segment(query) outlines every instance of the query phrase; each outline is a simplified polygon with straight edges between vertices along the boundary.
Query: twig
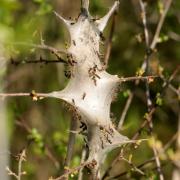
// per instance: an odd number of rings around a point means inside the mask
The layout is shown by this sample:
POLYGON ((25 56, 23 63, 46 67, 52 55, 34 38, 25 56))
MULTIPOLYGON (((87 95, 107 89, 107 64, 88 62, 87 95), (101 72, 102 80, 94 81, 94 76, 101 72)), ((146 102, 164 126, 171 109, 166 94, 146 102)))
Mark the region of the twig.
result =
POLYGON ((24 171, 22 173, 22 165, 23 161, 26 161, 26 151, 24 148, 22 151, 18 156, 18 170, 17 174, 13 172, 13 171, 9 169, 9 167, 6 168, 7 172, 8 170, 8 175, 14 176, 17 180, 21 180, 21 177, 27 173, 24 171))
POLYGON ((46 97, 49 97, 49 94, 47 93, 33 93, 35 94, 31 93, 0 93, 0 97, 4 98, 9 97, 22 97, 29 96, 33 98, 34 98, 33 101, 34 99, 35 101, 35 96, 37 99, 37 101, 39 97, 41 100, 41 96, 42 98, 46 97))
POLYGON ((171 76, 170 76, 168 80, 167 81, 162 73, 160 76, 160 78, 164 81, 163 86, 164 90, 167 86, 168 87, 179 97, 180 97, 180 91, 174 87, 171 83, 171 82, 175 77, 179 71, 180 70, 180 66, 178 66, 174 71, 171 76))
MULTIPOLYGON (((151 123, 152 119, 152 115, 155 113, 157 105, 155 105, 148 114, 144 117, 145 119, 140 126, 140 127, 131 139, 134 140, 136 140, 139 136, 140 135, 142 130, 147 124, 151 123)), ((105 174, 104 174, 102 179, 105 179, 109 174, 111 170, 116 164, 118 161, 119 163, 119 159, 120 153, 113 161, 107 170, 106 170, 105 174)), ((168 86, 164 86, 163 90, 162 90, 161 95, 162 97, 163 92, 166 88, 168 86)))
POLYGON ((161 15, 158 23, 154 37, 150 46, 151 49, 153 50, 155 48, 158 41, 159 35, 164 22, 165 18, 170 7, 172 2, 172 0, 166 0, 168 1, 164 1, 166 2, 163 13, 161 15))
MULTIPOLYGON (((173 134, 173 137, 165 144, 163 148, 158 154, 159 157, 161 155, 159 154, 166 152, 164 151, 168 151, 167 150, 176 139, 177 137, 177 132, 174 136, 173 134)), ((138 169, 139 167, 139 169, 150 163, 154 162, 155 161, 155 157, 154 157, 150 158, 150 159, 145 161, 137 166, 138 169)), ((128 173, 130 172, 128 171, 124 171, 126 172, 123 172, 113 177, 110 178, 114 179, 112 178, 118 178, 127 174, 128 173)))
POLYGON ((134 76, 132 77, 124 77, 126 78, 123 77, 119 78, 119 82, 125 82, 130 81, 141 80, 145 80, 150 81, 154 79, 152 78, 156 78, 159 76, 134 76))
POLYGON ((49 159, 49 161, 50 159, 56 168, 57 169, 59 169, 60 165, 58 161, 52 153, 49 147, 45 144, 44 147, 45 145, 45 153, 49 159))
POLYGON ((39 60, 30 60, 16 61, 12 58, 10 58, 10 60, 13 65, 26 64, 46 64, 57 63, 61 63, 68 64, 67 61, 63 60, 62 58, 58 58, 58 60, 49 60, 43 59, 41 56, 39 60))
POLYGON ((144 172, 137 167, 129 160, 123 157, 121 157, 121 159, 128 163, 135 171, 144 176, 146 174, 144 172))
MULTIPOLYGON (((146 56, 144 60, 144 61, 141 66, 143 70, 144 69, 145 69, 149 58, 153 51, 147 49, 150 49, 148 48, 149 44, 149 35, 147 27, 147 23, 146 16, 145 8, 146 6, 142 0, 139 0, 140 5, 141 9, 142 20, 144 28, 144 32, 146 44, 147 52, 146 56)), ((159 34, 165 19, 167 13, 169 9, 170 5, 172 1, 173 0, 168 0, 168 2, 166 4, 164 12, 161 15, 159 22, 156 29, 156 33, 155 34, 152 42, 150 46, 152 50, 153 49, 156 47, 157 41, 156 39, 159 37, 159 34)), ((177 89, 172 88, 170 84, 169 87, 178 95, 180 94, 175 90, 177 89)), ((151 101, 148 102, 150 108, 151 105, 151 101)), ((149 92, 148 91, 146 92, 147 96, 149 96, 149 92)), ((136 84, 138 84, 137 82, 136 84)))
MULTIPOLYGON (((180 104, 178 104, 178 110, 179 108, 178 115, 178 124, 177 127, 178 125, 177 132, 176 147, 176 152, 179 153, 180 151, 180 104)), ((173 172, 173 175, 172 180, 175 180, 180 178, 180 172, 179 174, 180 170, 180 164, 179 159, 178 157, 175 161, 174 159, 174 164, 176 164, 176 166, 173 172)))
POLYGON ((144 120, 140 127, 137 131, 132 138, 133 140, 137 139, 140 134, 142 129, 149 123, 152 121, 152 116, 155 112, 156 108, 154 108, 156 107, 152 108, 150 112, 145 116, 145 122, 144 120))
POLYGON ((134 95, 131 91, 130 93, 126 103, 121 116, 120 121, 119 119, 118 130, 120 130, 121 129, 125 119, 127 113, 132 101, 134 95))
MULTIPOLYGON (((81 164, 83 164, 85 162, 87 151, 85 147, 84 147, 82 151, 81 160, 81 164)), ((79 170, 78 179, 79 180, 83 180, 83 167, 79 170)))
MULTIPOLYGON (((73 116, 71 119, 71 124, 70 128, 69 137, 67 148, 67 151, 64 165, 65 169, 65 171, 63 172, 67 173, 68 171, 68 169, 67 169, 70 165, 70 161, 71 161, 74 149, 74 148, 76 133, 74 133, 72 132, 77 130, 77 118, 76 120, 73 116)), ((68 175, 67 177, 64 179, 68 179, 68 175)))
POLYGON ((12 172, 9 168, 10 167, 6 167, 6 171, 8 172, 8 175, 13 176, 17 179, 18 179, 18 175, 17 177, 16 173, 12 172))
POLYGON ((147 48, 149 47, 149 34, 147 26, 146 11, 146 4, 147 6, 146 2, 144 2, 141 0, 139 0, 139 2, 141 9, 141 16, 144 28, 144 32, 145 40, 147 48))
POLYGON ((21 180, 21 176, 24 174, 26 173, 24 172, 22 172, 22 162, 26 160, 25 157, 26 159, 26 151, 24 148, 21 153, 19 158, 18 169, 18 179, 16 180, 21 180))
POLYGON ((49 180, 61 180, 68 176, 69 175, 73 173, 77 172, 83 167, 91 165, 93 162, 86 162, 82 164, 77 167, 67 170, 69 171, 59 177, 55 178, 56 179, 52 178, 49 178, 49 180))
POLYGON ((167 87, 175 77, 180 70, 180 65, 178 66, 177 67, 171 75, 167 81, 163 75, 159 76, 164 80, 163 89, 166 85, 167 87))
MULTIPOLYGON (((147 160, 141 164, 136 167, 139 168, 139 169, 150 163, 154 162, 154 158, 150 158, 152 159, 147 160)), ((124 176, 129 173, 129 171, 125 171, 121 173, 110 178, 112 179, 116 179, 121 177, 124 176)))
POLYGON ((17 42, 15 43, 11 43, 17 45, 21 45, 33 47, 35 48, 47 50, 51 52, 56 55, 56 56, 59 60, 60 57, 60 54, 67 54, 67 51, 65 50, 59 50, 53 47, 49 46, 45 44, 39 44, 29 43, 21 42, 17 42))
MULTIPOLYGON (((149 39, 148 30, 146 24, 146 11, 143 4, 142 0, 139 0, 141 8, 142 14, 143 12, 142 20, 144 28, 145 39, 146 43, 146 47, 148 51, 147 52, 145 58, 145 69, 146 75, 149 75, 149 60, 150 56, 156 45, 158 41, 159 36, 163 23, 165 19, 165 17, 171 4, 172 0, 168 0, 166 3, 164 12, 162 13, 159 21, 157 27, 156 31, 151 44, 149 46, 149 39), (149 51, 150 50, 152 51, 149 51)), ((161 164, 159 158, 157 154, 157 150, 155 145, 152 146, 154 147, 152 147, 156 163, 157 167, 157 172, 158 170, 160 180, 164 180, 164 177, 162 173, 161 164)), ((146 80, 146 96, 147 102, 148 112, 152 112, 150 111, 154 108, 152 108, 152 101, 150 95, 149 83, 146 80)), ((152 134, 153 124, 152 120, 148 123, 149 124, 150 132, 151 136, 152 134)), ((151 115, 151 120, 152 118, 152 116, 151 115)))
POLYGON ((180 35, 172 31, 171 30, 168 34, 168 38, 169 37, 174 40, 178 42, 180 42, 180 35))

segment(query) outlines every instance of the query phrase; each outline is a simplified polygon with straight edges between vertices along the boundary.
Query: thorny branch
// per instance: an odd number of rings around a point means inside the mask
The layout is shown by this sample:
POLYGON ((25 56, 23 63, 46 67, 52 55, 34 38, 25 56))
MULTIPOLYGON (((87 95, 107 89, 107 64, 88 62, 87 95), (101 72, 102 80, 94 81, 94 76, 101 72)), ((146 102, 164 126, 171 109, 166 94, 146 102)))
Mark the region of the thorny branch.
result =
MULTIPOLYGON (((144 61, 142 65, 142 69, 146 69, 149 71, 148 65, 149 61, 148 63, 150 57, 153 52, 152 49, 154 49, 156 47, 161 29, 167 13, 170 7, 172 0, 168 0, 166 3, 164 11, 161 15, 156 30, 153 40, 151 44, 149 42, 149 35, 147 26, 146 13, 146 4, 141 0, 139 0, 140 5, 141 9, 141 15, 144 28, 145 41, 146 43, 147 53, 145 57, 144 61)), ((150 97, 149 89, 149 85, 147 81, 146 80, 146 85, 147 91, 146 91, 148 106, 149 111, 146 121, 144 121, 138 131, 133 137, 133 139, 135 139, 139 136, 142 129, 148 124, 152 123, 152 116, 155 111, 155 108, 152 108, 151 105, 152 103, 150 97)), ((131 104, 133 98, 132 96, 125 106, 123 113, 120 118, 124 120, 125 116, 127 111, 131 104)), ((117 158, 113 161, 111 165, 105 173, 103 177, 103 178, 107 177, 112 168, 118 161, 120 154, 119 154, 117 158)), ((158 157, 155 154, 156 160, 156 162, 158 166, 158 171, 161 170, 160 167, 160 165, 158 157)), ((161 172, 160 173, 160 178, 163 179, 161 172)), ((121 127, 122 125, 124 123, 121 123, 121 127)), ((136 84, 138 84, 137 82, 136 84)))
POLYGON ((12 58, 10 58, 10 60, 11 64, 15 65, 24 64, 47 64, 58 63, 62 63, 67 64, 67 61, 66 61, 61 58, 60 58, 57 60, 48 60, 44 59, 40 56, 41 57, 37 60, 26 60, 18 61, 20 60, 17 61, 12 58))
MULTIPOLYGON (((37 93, 33 90, 32 92, 28 93, 0 93, 0 97, 2 98, 11 97, 19 97, 28 96, 33 97, 31 98, 35 101, 43 99, 43 98, 52 97, 50 94, 51 93, 37 93)), ((136 80, 150 80, 151 82, 152 78, 155 78, 159 76, 143 76, 145 77, 141 76, 143 77, 124 77, 126 78, 121 77, 119 80, 119 82, 135 81, 136 80)))
MULTIPOLYGON (((154 37, 152 42, 150 46, 149 43, 149 35, 147 27, 146 18, 146 14, 145 3, 141 0, 139 0, 141 9, 143 15, 142 16, 142 20, 144 28, 144 32, 146 45, 147 51, 145 58, 145 69, 146 75, 149 75, 150 71, 149 66, 149 61, 150 55, 148 54, 149 49, 152 50, 154 49, 158 41, 160 31, 165 18, 167 12, 169 8, 172 1, 171 0, 167 1, 166 7, 163 14, 162 15, 159 21, 154 37)), ((160 180, 164 180, 164 177, 162 172, 160 160, 157 154, 157 150, 155 145, 152 146, 154 147, 152 147, 156 163, 157 167, 157 172, 158 170, 160 180)), ((153 110, 152 103, 152 102, 150 94, 149 84, 146 80, 146 94, 147 102, 148 112, 151 112, 152 108, 153 110)), ((150 133, 152 136, 153 132, 153 122, 152 120, 148 123, 150 129, 150 133)), ((152 119, 152 115, 151 118, 152 119)))
POLYGON ((54 54, 55 54, 55 55, 59 60, 63 59, 60 57, 60 54, 67 54, 67 51, 65 50, 60 50, 53 47, 49 46, 45 44, 43 43, 45 42, 41 42, 41 44, 28 43, 24 42, 18 42, 14 43, 11 43, 15 45, 27 46, 39 49, 47 50, 54 54))

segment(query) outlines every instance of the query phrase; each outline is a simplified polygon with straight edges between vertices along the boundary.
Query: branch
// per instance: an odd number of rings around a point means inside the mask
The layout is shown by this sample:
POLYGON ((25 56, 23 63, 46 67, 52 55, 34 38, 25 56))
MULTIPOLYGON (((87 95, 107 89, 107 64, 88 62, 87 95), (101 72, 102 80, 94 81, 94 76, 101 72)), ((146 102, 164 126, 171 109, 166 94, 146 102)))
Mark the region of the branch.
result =
POLYGON ((119 1, 115 1, 114 4, 107 14, 102 18, 98 20, 96 20, 96 22, 98 25, 98 29, 102 32, 105 28, 106 27, 108 22, 110 18, 115 12, 119 6, 120 2, 119 1))
MULTIPOLYGON (((70 161, 71 161, 74 150, 74 146, 75 142, 76 133, 73 132, 77 130, 77 119, 74 117, 72 117, 71 120, 71 125, 69 134, 69 138, 68 143, 66 156, 64 166, 65 167, 65 171, 63 172, 67 173, 68 172, 67 167, 71 166, 70 165, 70 161)), ((65 178, 68 179, 68 176, 65 178)))
POLYGON ((172 2, 172 0, 166 0, 168 1, 164 1, 166 2, 164 10, 160 17, 156 30, 154 37, 150 46, 151 49, 153 50, 155 48, 158 41, 159 35, 164 22, 165 18, 170 7, 172 2))
POLYGON ((0 93, 0 97, 2 98, 13 97, 24 97, 28 96, 32 97, 33 100, 36 101, 43 98, 50 97, 51 97, 50 94, 51 93, 37 93, 33 91, 30 93, 0 93))
POLYGON ((57 63, 61 63, 68 64, 67 61, 66 61, 61 58, 57 60, 49 60, 43 59, 40 55, 40 59, 38 60, 27 60, 17 61, 12 58, 10 58, 10 60, 13 65, 26 64, 48 64, 57 63))
POLYGON ((153 79, 158 77, 160 76, 143 76, 145 77, 141 76, 137 76, 139 77, 136 76, 134 77, 128 77, 122 78, 124 77, 120 78, 119 77, 119 82, 125 82, 129 81, 142 80, 146 80, 150 82, 154 80, 153 79))
POLYGON ((69 171, 59 177, 54 179, 55 178, 50 177, 52 178, 49 178, 49 180, 61 180, 68 176, 69 175, 79 171, 80 169, 86 166, 92 166, 90 165, 94 166, 93 162, 86 162, 84 163, 79 166, 68 170, 69 171))
MULTIPOLYGON (((82 151, 81 160, 81 164, 85 162, 86 157, 87 153, 86 147, 84 147, 82 151)), ((79 180, 83 180, 83 167, 79 170, 78 179, 79 180)))
MULTIPOLYGON (((147 48, 146 55, 144 61, 141 66, 142 70, 145 70, 150 57, 153 52, 153 51, 156 47, 158 40, 160 32, 164 22, 166 16, 172 2, 172 0, 167 0, 166 3, 163 13, 161 15, 157 26, 156 29, 153 39, 150 45, 148 46, 147 46, 147 42, 149 42, 149 39, 146 39, 146 48, 147 48)), ((138 0, 142 2, 140 2, 142 14, 144 14, 144 16, 142 16, 144 29, 145 37, 145 38, 149 38, 149 36, 147 36, 148 32, 147 30, 146 19, 145 6, 144 8, 143 2, 142 0, 138 0)))
POLYGON ((131 104, 134 94, 130 92, 128 99, 126 103, 123 111, 121 117, 119 121, 118 128, 118 130, 121 130, 123 124, 128 110, 131 104))
MULTIPOLYGON (((179 109, 178 116, 177 134, 176 145, 176 153, 178 154, 180 151, 180 106, 179 104, 178 109, 179 109)), ((172 180, 175 180, 180 178, 180 172, 179 174, 180 170, 180 164, 179 159, 178 157, 175 161, 174 159, 174 163, 176 164, 175 170, 174 168, 173 173, 172 180)))
POLYGON ((21 180, 21 176, 24 174, 26 173, 24 172, 22 172, 22 162, 27 160, 25 159, 26 157, 26 151, 24 148, 19 156, 18 170, 18 179, 16 180, 21 180))
MULTIPOLYGON (((157 43, 158 37, 159 39, 159 34, 161 29, 166 15, 172 1, 173 0, 168 0, 163 14, 162 15, 159 21, 155 34, 152 42, 150 46, 149 45, 149 35, 146 23, 146 14, 145 3, 141 0, 139 0, 140 5, 141 9, 142 17, 142 21, 144 28, 144 32, 146 44, 146 49, 147 49, 145 58, 144 62, 145 66, 144 68, 145 68, 146 75, 149 75, 149 59, 152 52, 153 51, 149 51, 149 49, 152 50, 154 49, 157 43)), ((164 180, 164 175, 163 177, 161 166, 160 159, 159 159, 157 150, 155 144, 152 147, 156 163, 157 167, 157 171, 159 174, 159 178, 160 180, 164 180)), ((146 97, 147 101, 148 113, 150 113, 153 108, 152 106, 152 102, 150 94, 149 84, 146 80, 146 97)), ((153 126, 152 117, 152 115, 148 124, 149 126, 151 136, 152 134, 153 126)))
POLYGON ((18 180, 21 180, 21 177, 27 173, 24 171, 22 171, 22 165, 23 161, 26 161, 26 151, 24 148, 21 153, 17 156, 18 158, 18 171, 19 172, 15 173, 11 170, 10 170, 8 166, 6 169, 8 173, 8 175, 13 176, 18 180))
POLYGON ((178 42, 180 42, 180 35, 172 31, 171 30, 168 34, 168 38, 169 37, 174 40, 178 42))
POLYGON ((142 170, 137 167, 129 160, 123 157, 119 157, 124 161, 127 162, 133 169, 135 171, 144 176, 145 174, 142 170))
MULTIPOLYGON (((176 139, 177 138, 177 134, 178 133, 174 134, 170 140, 164 145, 163 149, 159 152, 158 156, 162 155, 161 154, 166 152, 171 145, 176 139)), ((153 158, 152 156, 150 159, 145 161, 145 162, 142 163, 137 166, 135 166, 139 169, 150 163, 154 162, 155 160, 154 156, 153 158)), ((118 178, 125 175, 129 173, 129 171, 126 171, 121 173, 117 175, 115 175, 114 177, 110 177, 113 179, 114 178, 118 178)), ((109 172, 111 169, 109 168, 104 175, 102 179, 104 179, 108 176, 109 172)), ((115 164, 116 163, 112 164, 115 165, 115 164)), ((117 163, 117 160, 116 161, 117 163)))
POLYGON ((147 49, 149 46, 149 34, 147 26, 146 11, 146 4, 147 6, 146 2, 144 2, 141 0, 139 0, 139 2, 141 9, 141 16, 144 28, 144 33, 146 45, 147 49))
POLYGON ((156 108, 155 108, 151 109, 151 110, 145 117, 145 122, 144 120, 140 127, 137 131, 132 138, 133 140, 137 139, 140 134, 142 129, 149 123, 152 121, 152 116, 155 112, 156 108))
POLYGON ((47 45, 42 42, 42 44, 27 43, 23 42, 15 42, 17 43, 13 43, 11 44, 19 45, 23 45, 33 47, 35 48, 47 50, 54 54, 55 54, 55 56, 59 59, 57 60, 62 60, 62 57, 61 59, 60 54, 64 54, 67 55, 68 54, 66 50, 59 50, 53 47, 47 45))

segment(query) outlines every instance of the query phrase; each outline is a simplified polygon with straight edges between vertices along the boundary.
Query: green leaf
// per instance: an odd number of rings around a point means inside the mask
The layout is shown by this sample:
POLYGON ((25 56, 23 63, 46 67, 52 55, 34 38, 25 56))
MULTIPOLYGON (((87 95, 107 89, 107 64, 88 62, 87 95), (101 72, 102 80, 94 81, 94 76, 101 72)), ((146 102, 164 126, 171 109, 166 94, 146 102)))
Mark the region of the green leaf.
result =
POLYGON ((163 99, 161 97, 160 93, 157 93, 156 98, 156 104, 160 106, 164 105, 163 104, 163 99))

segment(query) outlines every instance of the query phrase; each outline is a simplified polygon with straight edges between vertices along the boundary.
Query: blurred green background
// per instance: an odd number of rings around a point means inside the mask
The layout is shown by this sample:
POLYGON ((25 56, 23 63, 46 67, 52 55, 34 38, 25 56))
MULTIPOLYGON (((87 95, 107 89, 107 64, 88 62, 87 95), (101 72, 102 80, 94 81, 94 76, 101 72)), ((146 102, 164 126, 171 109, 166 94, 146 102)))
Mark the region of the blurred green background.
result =
MULTIPOLYGON (((53 13, 53 9, 66 18, 76 18, 80 11, 80 0, 0 0, 0 44, 4 46, 7 62, 7 69, 2 83, 5 92, 30 92, 33 90, 44 93, 62 89, 67 84, 68 80, 64 75, 65 67, 61 64, 27 64, 23 63, 18 65, 11 64, 11 57, 17 61, 32 60, 37 60, 41 57, 48 60, 57 59, 54 55, 46 51, 37 49, 27 46, 17 44, 21 42, 40 44, 41 35, 46 44, 57 48, 65 48, 69 41, 69 36, 62 22, 57 19, 53 13)), ((30 97, 24 97, 20 98, 8 98, 7 105, 7 110, 8 134, 10 145, 10 166, 12 170, 17 171, 17 161, 15 157, 24 147, 27 147, 27 160, 24 164, 24 169, 28 174, 22 178, 29 180, 35 179, 40 180, 45 180, 52 176, 55 177, 63 173, 63 165, 65 157, 68 138, 71 115, 64 104, 58 100, 54 99, 46 99, 36 102, 32 101, 30 97)), ((142 42, 138 42, 138 37, 142 36, 143 32, 143 28, 140 16, 140 10, 138 0, 121 0, 119 11, 116 17, 115 31, 113 37, 112 51, 109 61, 108 72, 122 76, 135 76, 144 59, 145 51, 145 45, 142 37, 142 42)), ((179 64, 180 54, 180 46, 179 42, 180 32, 180 1, 174 0, 168 13, 160 35, 160 42, 157 47, 157 52, 152 55, 150 65, 153 74, 157 74, 159 67, 163 68, 163 73, 166 78, 170 76, 179 64)), ((133 82, 122 83, 116 102, 112 104, 113 120, 115 124, 117 124, 128 96, 128 91, 135 91, 135 97, 126 117, 122 132, 124 134, 131 138, 142 122, 144 116, 147 111, 145 96, 145 85, 142 81, 136 88, 133 82)), ((177 130, 178 116, 178 97, 170 89, 166 89, 162 104, 157 110, 153 117, 154 121, 154 134, 163 145, 174 135, 177 130)), ((147 0, 147 13, 148 27, 151 40, 155 31, 160 13, 160 6, 164 2, 160 0, 147 0)), ((114 1, 110 0, 90 0, 90 11, 94 16, 101 17, 106 13, 114 1)), ((142 143, 139 148, 133 151, 133 162, 138 165, 153 156, 152 150, 147 143, 142 143)), ((80 162, 81 152, 83 145, 83 137, 77 134, 74 154, 71 167, 77 166, 80 162)), ((153 101, 155 104, 157 92, 161 92, 163 82, 159 77, 150 86, 153 101)), ((168 159, 163 159, 163 169, 166 179, 171 179, 173 167, 172 163, 167 163, 168 159)), ((114 173, 122 172, 131 169, 126 163, 120 162, 114 169, 114 173)), ((110 154, 104 167, 105 169, 119 151, 118 149, 110 154)), ((172 83, 178 89, 180 76, 176 76, 172 83)), ((105 31, 104 36, 108 37, 112 21, 105 31)), ((146 128, 142 133, 141 138, 148 137, 146 128)), ((132 178, 137 179, 141 179, 142 177, 132 174, 132 178)), ((150 177, 157 178, 152 172, 148 171, 150 177)), ((174 151, 174 143, 170 150, 174 151)), ((131 150, 127 150, 128 155, 131 150)))

